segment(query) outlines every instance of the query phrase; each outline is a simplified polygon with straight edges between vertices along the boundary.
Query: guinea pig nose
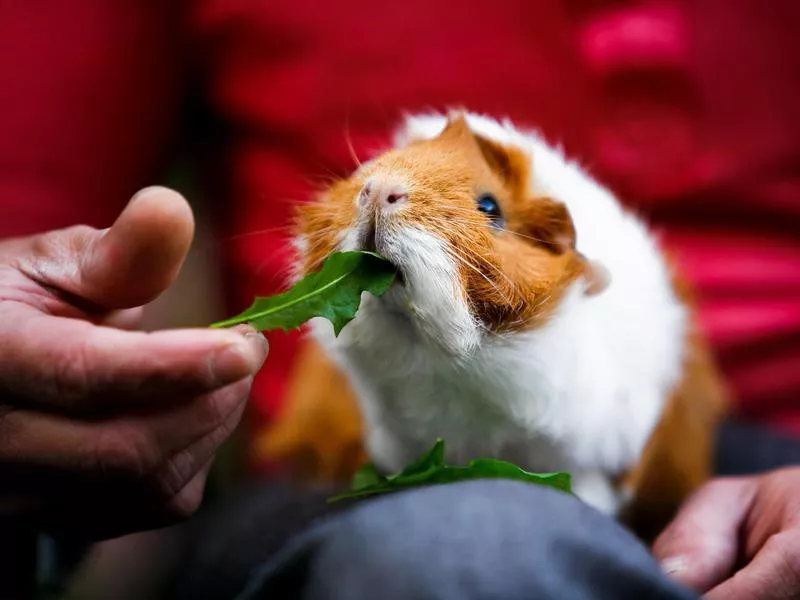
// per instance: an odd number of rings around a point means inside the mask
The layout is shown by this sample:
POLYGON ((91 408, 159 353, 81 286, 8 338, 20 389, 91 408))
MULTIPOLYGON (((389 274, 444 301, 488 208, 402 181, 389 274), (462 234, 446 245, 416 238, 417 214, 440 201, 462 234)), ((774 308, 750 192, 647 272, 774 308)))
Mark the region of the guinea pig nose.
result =
POLYGON ((388 204, 392 204, 401 203, 407 201, 407 194, 403 193, 392 192, 386 196, 385 201, 388 204))
POLYGON ((381 209, 390 210, 397 208, 407 202, 408 202, 409 196, 407 191, 403 186, 396 184, 389 184, 387 185, 381 186, 377 193, 377 198, 381 209))
POLYGON ((375 206, 378 210, 382 210, 386 211, 395 209, 409 200, 409 194, 406 186, 400 181, 378 176, 373 178, 366 182, 359 195, 359 204, 363 209, 370 205, 375 206))

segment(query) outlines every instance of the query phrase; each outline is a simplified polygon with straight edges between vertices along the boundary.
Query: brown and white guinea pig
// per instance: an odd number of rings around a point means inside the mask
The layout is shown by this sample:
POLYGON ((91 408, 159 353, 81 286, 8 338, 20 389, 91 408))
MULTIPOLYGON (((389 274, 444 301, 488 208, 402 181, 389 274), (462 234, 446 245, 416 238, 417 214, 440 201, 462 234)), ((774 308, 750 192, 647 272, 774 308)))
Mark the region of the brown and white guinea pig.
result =
POLYGON ((681 499, 709 475, 715 423, 724 405, 724 393, 702 341, 693 326, 692 309, 649 230, 610 193, 536 135, 473 113, 407 117, 396 138, 395 148, 361 165, 354 173, 299 209, 296 237, 301 274, 316 270, 332 252, 359 249, 377 251, 397 267, 401 277, 381 299, 365 294, 357 317, 336 338, 328 320, 312 320, 312 334, 349 378, 364 418, 367 453, 378 467, 393 473, 418 457, 438 438, 444 438, 449 461, 458 464, 480 456, 507 459, 531 471, 567 470, 573 474, 574 491, 584 501, 609 514, 628 517, 640 530, 659 527, 681 499))

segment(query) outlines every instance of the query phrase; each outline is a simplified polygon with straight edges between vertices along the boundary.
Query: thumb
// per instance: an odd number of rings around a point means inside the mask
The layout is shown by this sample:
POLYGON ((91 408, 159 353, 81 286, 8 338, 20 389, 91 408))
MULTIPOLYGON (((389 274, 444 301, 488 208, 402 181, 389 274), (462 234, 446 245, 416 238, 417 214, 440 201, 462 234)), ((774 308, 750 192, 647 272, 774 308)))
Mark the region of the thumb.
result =
POLYGON ((752 503, 756 480, 747 478, 729 478, 712 481, 690 497, 671 524, 662 533, 653 545, 653 552, 663 568, 672 578, 697 591, 703 593, 727 578, 734 570, 739 550, 739 531, 752 503))
POLYGON ((160 187, 151 187, 142 190, 134 196, 112 226, 104 231, 85 227, 75 227, 46 234, 40 237, 34 245, 33 255, 23 262, 29 275, 40 282, 73 295, 103 310, 133 307, 147 303, 165 290, 175 279, 187 255, 194 233, 194 221, 191 209, 183 197, 175 191, 160 187))

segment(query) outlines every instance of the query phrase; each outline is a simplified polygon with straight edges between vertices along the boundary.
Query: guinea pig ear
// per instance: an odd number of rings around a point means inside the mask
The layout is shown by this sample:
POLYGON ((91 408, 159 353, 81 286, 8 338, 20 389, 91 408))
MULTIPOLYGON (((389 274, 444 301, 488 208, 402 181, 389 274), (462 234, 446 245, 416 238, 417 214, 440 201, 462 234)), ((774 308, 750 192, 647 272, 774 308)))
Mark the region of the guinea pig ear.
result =
POLYGON ((591 260, 582 255, 579 256, 583 262, 584 266, 583 276, 586 282, 585 294, 588 296, 595 296, 607 289, 611 282, 611 275, 607 268, 600 262, 591 260))
POLYGON ((446 124, 439 136, 442 139, 451 139, 455 140, 472 138, 473 134, 463 112, 457 111, 453 111, 448 114, 446 124))
POLYGON ((581 266, 582 275, 586 283, 585 295, 592 296, 600 294, 608 287, 611 281, 611 274, 602 263, 589 259, 576 250, 576 231, 570 214, 565 204, 547 197, 533 199, 526 207, 525 214, 520 216, 524 224, 513 228, 518 232, 528 237, 532 242, 545 247, 556 254, 562 254, 569 251, 575 252, 581 266))
POLYGON ((484 160, 495 174, 511 189, 513 193, 522 195, 527 186, 530 167, 530 160, 521 150, 501 144, 478 135, 473 135, 484 160))
POLYGON ((566 206, 562 203, 547 197, 534 198, 525 207, 524 214, 520 215, 520 224, 514 229, 535 243, 543 246, 557 254, 561 254, 571 250, 575 250, 576 238, 576 232, 572 219, 566 206))

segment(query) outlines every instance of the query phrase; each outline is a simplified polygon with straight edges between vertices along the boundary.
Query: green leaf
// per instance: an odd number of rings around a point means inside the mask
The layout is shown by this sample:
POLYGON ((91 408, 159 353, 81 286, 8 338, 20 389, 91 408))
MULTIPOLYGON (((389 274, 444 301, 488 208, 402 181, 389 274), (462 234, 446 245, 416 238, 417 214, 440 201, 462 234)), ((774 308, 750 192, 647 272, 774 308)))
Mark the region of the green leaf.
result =
POLYGON ((367 464, 356 473, 353 480, 353 489, 356 490, 367 488, 385 483, 386 478, 378 472, 374 465, 370 464, 367 464))
POLYGON ((392 479, 413 477, 443 467, 444 465, 444 441, 438 438, 433 447, 415 462, 405 468, 398 474, 391 478, 392 479))
POLYGON ((330 498, 329 502, 366 497, 372 495, 388 493, 421 486, 441 484, 478 479, 510 479, 553 488, 571 494, 571 474, 562 472, 544 473, 530 473, 506 461, 484 458, 473 460, 465 466, 449 466, 444 463, 444 442, 438 439, 436 444, 419 459, 404 469, 398 474, 386 477, 381 476, 373 465, 368 465, 359 471, 354 478, 352 489, 330 498))
POLYGON ((337 336, 345 325, 354 318, 360 305, 362 292, 368 292, 378 297, 387 291, 397 276, 395 267, 378 255, 370 252, 352 251, 332 254, 326 261, 320 271, 308 275, 285 293, 269 297, 258 297, 250 307, 239 315, 212 325, 215 329, 246 323, 261 331, 277 329, 293 330, 314 317, 325 317, 332 323, 337 336))

